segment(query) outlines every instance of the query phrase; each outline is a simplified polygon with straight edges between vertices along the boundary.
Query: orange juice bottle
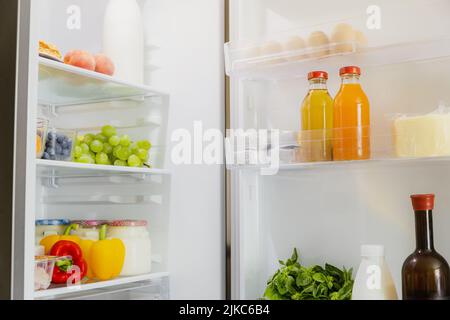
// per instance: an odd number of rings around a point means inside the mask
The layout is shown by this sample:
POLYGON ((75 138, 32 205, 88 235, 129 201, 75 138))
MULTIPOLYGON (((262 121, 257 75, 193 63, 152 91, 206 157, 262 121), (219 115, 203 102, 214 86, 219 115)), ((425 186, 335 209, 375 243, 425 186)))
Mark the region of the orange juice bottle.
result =
POLYGON ((362 89, 359 81, 361 73, 360 68, 355 66, 350 66, 340 69, 340 75, 342 79, 342 83, 339 91, 334 101, 334 119, 333 142, 333 159, 338 161, 343 160, 362 160, 370 158, 370 107, 368 98, 362 89))
POLYGON ((302 155, 300 161, 325 161, 332 160, 332 143, 331 138, 333 123, 333 100, 328 91, 327 86, 328 74, 323 71, 313 71, 308 74, 308 78, 310 85, 309 91, 303 102, 301 109, 301 114, 302 130, 300 134, 300 139, 299 143, 301 147, 300 151, 302 155))

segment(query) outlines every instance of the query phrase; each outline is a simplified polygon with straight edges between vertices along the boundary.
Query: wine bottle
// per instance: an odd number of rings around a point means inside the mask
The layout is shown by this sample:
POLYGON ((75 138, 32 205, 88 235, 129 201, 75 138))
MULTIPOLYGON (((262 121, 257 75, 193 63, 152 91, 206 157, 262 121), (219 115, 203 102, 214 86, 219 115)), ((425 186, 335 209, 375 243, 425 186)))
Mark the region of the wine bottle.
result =
POLYGON ((402 270, 402 291, 404 300, 446 300, 450 299, 450 270, 447 261, 435 250, 433 240, 433 229, 432 212, 434 208, 434 202, 435 196, 431 194, 424 195, 411 195, 413 208, 415 213, 416 250, 405 260, 402 270))

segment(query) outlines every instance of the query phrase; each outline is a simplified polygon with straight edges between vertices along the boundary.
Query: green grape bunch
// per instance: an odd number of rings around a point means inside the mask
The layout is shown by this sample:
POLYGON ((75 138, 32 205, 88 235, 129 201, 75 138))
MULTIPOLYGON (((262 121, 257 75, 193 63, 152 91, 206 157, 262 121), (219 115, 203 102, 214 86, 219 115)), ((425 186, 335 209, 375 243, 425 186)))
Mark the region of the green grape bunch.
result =
POLYGON ((79 135, 76 140, 76 145, 74 149, 74 161, 79 163, 105 165, 138 167, 151 167, 148 162, 149 160, 149 153, 152 146, 151 142, 147 140, 136 141, 132 141, 128 134, 119 135, 116 128, 110 125, 106 125, 97 133, 88 133, 84 135, 79 135))

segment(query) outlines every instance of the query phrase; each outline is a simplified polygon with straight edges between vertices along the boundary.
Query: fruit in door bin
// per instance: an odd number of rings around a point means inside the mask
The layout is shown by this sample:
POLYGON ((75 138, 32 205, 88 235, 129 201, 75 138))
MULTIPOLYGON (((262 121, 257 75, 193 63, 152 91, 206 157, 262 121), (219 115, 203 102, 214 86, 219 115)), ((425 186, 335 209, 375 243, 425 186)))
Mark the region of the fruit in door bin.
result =
POLYGON ((95 140, 91 142, 90 146, 90 150, 95 153, 98 153, 102 151, 103 149, 103 144, 102 142, 98 140, 95 140))
POLYGON ((98 54, 96 55, 95 56, 95 62, 96 64, 95 71, 104 74, 111 76, 113 76, 115 72, 115 66, 111 59, 107 56, 104 54, 98 54))
POLYGON ((136 155, 131 155, 128 159, 128 161, 127 162, 130 167, 141 167, 142 165, 141 159, 136 155))
POLYGON ((72 50, 67 53, 64 58, 64 63, 77 67, 79 67, 87 70, 94 71, 96 67, 96 64, 94 56, 90 53, 86 51, 82 50, 72 50))
POLYGON ((51 256, 62 257, 70 256, 72 259, 64 259, 56 261, 52 279, 52 282, 56 284, 67 284, 70 280, 72 285, 78 282, 76 280, 80 281, 84 278, 87 273, 88 265, 86 261, 83 257, 82 249, 78 244, 72 241, 62 240, 55 243, 52 247, 50 253, 51 256), (71 280, 70 278, 75 275, 78 270, 71 267, 73 266, 77 266, 80 272, 79 277, 74 277, 71 280))
POLYGON ((72 151, 73 143, 72 138, 62 133, 54 131, 50 131, 47 135, 46 147, 42 158, 46 160, 70 160, 72 155, 72 151))
POLYGON ((45 247, 45 255, 49 255, 53 246, 59 241, 71 241, 77 244, 80 244, 81 240, 78 236, 74 236, 70 235, 71 231, 74 230, 78 229, 78 225, 76 224, 70 224, 66 229, 63 234, 64 235, 51 235, 46 237, 41 240, 39 244, 45 247))
POLYGON ((111 137, 116 135, 117 133, 117 129, 110 125, 105 125, 107 126, 102 127, 102 135, 108 138, 112 138, 111 137))
POLYGON ((120 143, 120 137, 116 135, 114 135, 109 138, 109 142, 111 145, 111 146, 115 147, 119 145, 120 143))
POLYGON ((121 240, 117 239, 106 239, 107 225, 103 225, 99 231, 99 241, 88 240, 84 240, 82 244, 83 253, 87 260, 90 271, 88 277, 104 281, 112 279, 120 275, 124 264, 126 251, 125 246, 121 240))
POLYGON ((76 137, 76 145, 74 149, 74 161, 80 163, 121 166, 140 167, 144 166, 150 167, 147 163, 149 156, 149 151, 153 145, 148 140, 132 141, 129 135, 117 135, 117 129, 109 124, 101 128, 101 132, 96 134, 90 133, 76 137))

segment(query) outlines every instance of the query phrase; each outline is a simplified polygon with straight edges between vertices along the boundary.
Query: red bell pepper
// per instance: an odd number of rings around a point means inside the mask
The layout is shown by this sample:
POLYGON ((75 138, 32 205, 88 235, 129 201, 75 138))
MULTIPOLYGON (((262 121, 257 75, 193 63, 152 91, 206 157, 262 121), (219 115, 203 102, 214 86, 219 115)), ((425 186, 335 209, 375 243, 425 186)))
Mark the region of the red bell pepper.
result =
POLYGON ((87 262, 83 259, 82 251, 79 245, 71 241, 62 240, 54 244, 51 250, 50 255, 60 257, 67 256, 71 256, 73 260, 61 260, 56 263, 53 274, 52 281, 53 283, 58 284, 76 284, 78 280, 82 280, 85 276, 87 272, 87 262), (79 278, 76 276, 77 268, 73 268, 73 266, 77 266, 79 269, 79 278))

